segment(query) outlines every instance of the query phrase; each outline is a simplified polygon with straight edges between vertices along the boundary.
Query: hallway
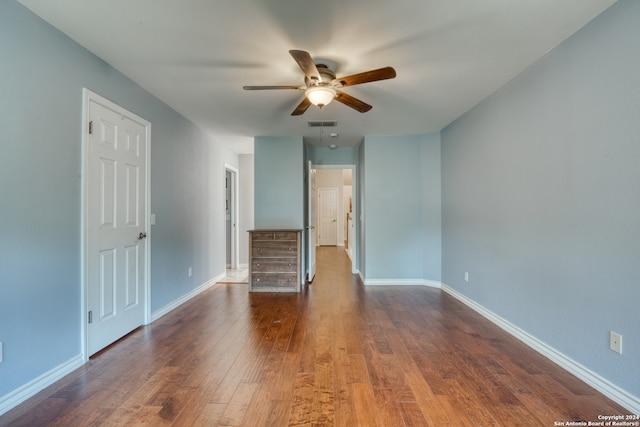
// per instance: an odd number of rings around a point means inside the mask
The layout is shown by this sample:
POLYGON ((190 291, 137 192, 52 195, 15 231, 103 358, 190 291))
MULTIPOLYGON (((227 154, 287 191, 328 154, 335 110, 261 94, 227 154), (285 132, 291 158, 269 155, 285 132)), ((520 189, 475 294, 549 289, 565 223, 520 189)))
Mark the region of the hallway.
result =
POLYGON ((342 247, 319 247, 317 253, 317 276, 300 294, 248 294, 246 284, 218 284, 152 324, 137 330, 92 358, 86 365, 0 418, 0 425, 23 426, 57 425, 62 426, 138 425, 205 426, 284 426, 288 425, 353 426, 454 426, 489 425, 512 426, 553 425, 554 421, 596 420, 599 414, 625 414, 625 410, 553 364, 440 290, 423 287, 363 287, 351 271, 351 265, 342 247))

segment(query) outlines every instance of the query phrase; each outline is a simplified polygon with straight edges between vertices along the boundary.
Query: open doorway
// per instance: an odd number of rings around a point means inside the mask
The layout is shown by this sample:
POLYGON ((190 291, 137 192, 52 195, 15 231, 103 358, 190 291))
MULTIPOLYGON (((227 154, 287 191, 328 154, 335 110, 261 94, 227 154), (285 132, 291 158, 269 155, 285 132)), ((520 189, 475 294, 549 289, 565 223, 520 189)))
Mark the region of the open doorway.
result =
MULTIPOLYGON (((332 246, 343 247, 352 262, 352 273, 357 273, 355 260, 357 247, 355 239, 356 232, 355 193, 355 165, 310 165, 314 172, 314 190, 310 190, 309 199, 315 201, 316 209, 309 209, 308 224, 315 224, 312 238, 309 239, 309 243, 319 246, 332 246)), ((309 249, 309 266, 314 265, 315 250, 309 249)))
POLYGON ((237 195, 238 187, 237 183, 238 179, 238 170, 230 165, 225 164, 224 172, 225 198, 224 209, 226 245, 226 266, 227 270, 236 270, 238 267, 239 252, 238 247, 238 193, 237 195))

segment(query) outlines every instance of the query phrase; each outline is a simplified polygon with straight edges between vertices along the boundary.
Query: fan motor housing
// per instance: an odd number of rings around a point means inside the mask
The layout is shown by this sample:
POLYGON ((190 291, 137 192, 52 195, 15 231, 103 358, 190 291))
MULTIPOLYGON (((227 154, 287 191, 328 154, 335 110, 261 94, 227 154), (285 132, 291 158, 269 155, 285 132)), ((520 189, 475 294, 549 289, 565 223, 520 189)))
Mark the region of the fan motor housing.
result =
POLYGON ((306 77, 305 78, 305 82, 307 86, 314 85, 329 85, 335 80, 336 76, 335 72, 330 69, 324 64, 316 64, 316 67, 321 78, 320 82, 316 82, 306 77))

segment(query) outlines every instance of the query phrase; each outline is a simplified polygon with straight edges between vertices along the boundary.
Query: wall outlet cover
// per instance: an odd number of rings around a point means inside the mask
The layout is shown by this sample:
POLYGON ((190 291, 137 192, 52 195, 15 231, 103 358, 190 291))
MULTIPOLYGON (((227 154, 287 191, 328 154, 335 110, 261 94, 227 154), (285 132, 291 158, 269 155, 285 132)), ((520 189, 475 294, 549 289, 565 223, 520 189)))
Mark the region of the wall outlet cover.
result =
POLYGON ((622 336, 616 332, 610 331, 610 349, 620 354, 622 354, 622 336))

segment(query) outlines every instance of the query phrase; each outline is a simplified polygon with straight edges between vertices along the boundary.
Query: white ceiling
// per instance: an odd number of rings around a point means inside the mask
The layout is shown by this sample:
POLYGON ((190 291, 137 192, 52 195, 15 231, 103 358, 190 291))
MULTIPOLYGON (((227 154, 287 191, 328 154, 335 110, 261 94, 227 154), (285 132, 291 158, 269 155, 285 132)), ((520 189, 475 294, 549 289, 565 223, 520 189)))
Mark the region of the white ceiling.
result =
POLYGON ((616 1, 613 0, 162 0, 18 0, 24 5, 152 93, 216 138, 240 153, 252 153, 254 136, 303 136, 311 145, 357 145, 365 135, 421 134, 439 131, 560 43, 616 1), (302 71, 287 52, 291 49, 307 50, 314 57, 336 65, 338 77, 392 65, 398 73, 395 79, 348 87, 344 91, 374 106, 368 113, 360 113, 334 101, 322 110, 312 106, 304 115, 295 117, 289 115, 302 99, 302 91, 243 91, 242 85, 303 85, 302 71), (338 120, 338 130, 307 127, 308 120, 338 120), (328 132, 338 132, 338 138, 329 138, 328 132))

